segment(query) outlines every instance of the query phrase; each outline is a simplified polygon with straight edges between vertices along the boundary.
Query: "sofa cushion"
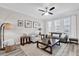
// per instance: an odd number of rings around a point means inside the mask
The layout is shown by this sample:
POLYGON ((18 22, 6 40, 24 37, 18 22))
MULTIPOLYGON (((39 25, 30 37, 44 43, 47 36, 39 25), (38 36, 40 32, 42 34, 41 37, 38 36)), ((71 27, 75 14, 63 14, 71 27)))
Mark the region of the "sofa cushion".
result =
POLYGON ((59 34, 53 34, 53 37, 59 37, 59 34))
POLYGON ((65 38, 66 34, 62 34, 61 37, 61 38, 65 38))

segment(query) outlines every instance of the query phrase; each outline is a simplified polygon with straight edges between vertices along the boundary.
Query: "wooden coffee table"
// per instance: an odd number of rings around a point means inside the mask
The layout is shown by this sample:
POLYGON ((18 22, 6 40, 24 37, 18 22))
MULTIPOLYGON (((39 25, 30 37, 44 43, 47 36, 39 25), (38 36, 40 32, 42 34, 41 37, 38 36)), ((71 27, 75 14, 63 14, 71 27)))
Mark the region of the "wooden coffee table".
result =
POLYGON ((51 45, 50 42, 47 44, 40 41, 37 41, 37 48, 39 48, 51 54, 52 54, 52 47, 55 45, 59 45, 60 47, 60 41, 56 39, 54 39, 51 45), (39 44, 45 45, 44 46, 42 49, 39 44), (50 50, 51 51, 46 50, 48 47, 50 50))

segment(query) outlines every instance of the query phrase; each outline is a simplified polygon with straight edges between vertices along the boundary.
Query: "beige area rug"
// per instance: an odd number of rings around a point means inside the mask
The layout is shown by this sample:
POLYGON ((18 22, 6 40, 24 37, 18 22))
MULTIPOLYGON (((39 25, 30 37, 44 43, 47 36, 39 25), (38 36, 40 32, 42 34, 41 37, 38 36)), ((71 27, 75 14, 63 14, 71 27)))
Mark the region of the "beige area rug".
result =
POLYGON ((4 50, 0 50, 0 56, 26 56, 26 55, 22 49, 21 49, 20 45, 17 45, 15 50, 11 51, 12 52, 5 53, 5 51, 4 50))
POLYGON ((38 48, 37 48, 36 44, 30 43, 32 44, 27 44, 23 46, 21 46, 22 50, 24 51, 27 56, 50 56, 61 55, 62 54, 65 47, 66 47, 66 43, 65 45, 58 46, 54 46, 53 49, 53 54, 50 54, 38 48), (61 51, 61 49, 62 49, 62 50, 61 51))

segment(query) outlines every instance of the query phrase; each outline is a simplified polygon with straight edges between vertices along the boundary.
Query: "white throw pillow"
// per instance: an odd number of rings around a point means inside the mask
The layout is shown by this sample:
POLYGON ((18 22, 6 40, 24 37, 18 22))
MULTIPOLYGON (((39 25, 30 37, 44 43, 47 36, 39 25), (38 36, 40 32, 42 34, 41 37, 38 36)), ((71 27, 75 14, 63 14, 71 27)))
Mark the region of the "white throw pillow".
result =
POLYGON ((53 34, 54 37, 59 37, 59 34, 53 34))
POLYGON ((63 38, 67 35, 65 34, 63 34, 62 33, 61 38, 63 38))

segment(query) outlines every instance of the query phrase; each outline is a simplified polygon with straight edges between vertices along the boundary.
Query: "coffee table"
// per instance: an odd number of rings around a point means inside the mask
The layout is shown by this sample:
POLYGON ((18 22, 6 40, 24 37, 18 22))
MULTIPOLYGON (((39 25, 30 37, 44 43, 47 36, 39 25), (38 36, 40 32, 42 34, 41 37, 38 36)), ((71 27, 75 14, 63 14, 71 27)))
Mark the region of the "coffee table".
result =
POLYGON ((49 42, 47 43, 45 43, 41 41, 37 41, 37 48, 39 48, 51 54, 52 54, 52 47, 56 45, 59 45, 60 47, 60 41, 57 39, 53 39, 47 41, 49 42), (44 47, 40 47, 40 43, 42 45, 44 45, 44 47), (46 49, 49 48, 49 50, 46 49), (52 40, 52 42, 50 41, 52 40))

